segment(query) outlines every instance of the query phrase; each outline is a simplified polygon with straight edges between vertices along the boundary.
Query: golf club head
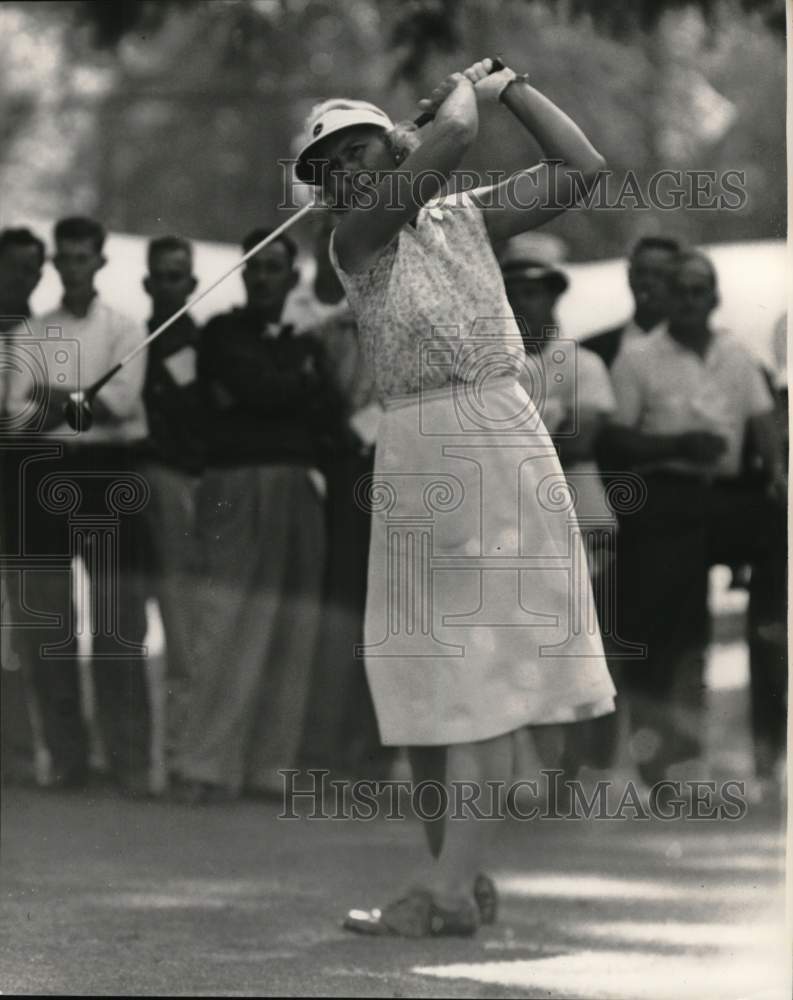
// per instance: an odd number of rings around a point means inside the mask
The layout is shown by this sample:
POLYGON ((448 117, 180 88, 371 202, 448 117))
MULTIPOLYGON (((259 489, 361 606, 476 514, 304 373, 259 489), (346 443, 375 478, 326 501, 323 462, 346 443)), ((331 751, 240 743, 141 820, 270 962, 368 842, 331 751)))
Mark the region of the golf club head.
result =
POLYGON ((74 431, 81 432, 91 428, 93 421, 93 411, 91 401, 83 391, 71 393, 63 411, 65 420, 74 431))

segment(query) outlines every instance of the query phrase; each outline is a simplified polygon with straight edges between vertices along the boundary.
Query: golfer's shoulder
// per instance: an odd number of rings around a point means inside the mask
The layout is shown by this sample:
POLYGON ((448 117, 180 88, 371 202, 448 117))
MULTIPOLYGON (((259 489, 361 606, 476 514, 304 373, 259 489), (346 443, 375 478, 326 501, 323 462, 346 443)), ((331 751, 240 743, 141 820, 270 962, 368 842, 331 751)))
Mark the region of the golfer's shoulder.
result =
POLYGON ((456 241, 467 234, 478 242, 487 231, 483 214, 485 206, 480 192, 461 189, 437 196, 426 203, 421 210, 427 224, 445 229, 453 226, 456 241))
POLYGON ((399 232, 394 233, 384 244, 371 247, 365 247, 354 228, 345 228, 345 221, 336 227, 331 235, 328 249, 331 262, 346 292, 355 294, 356 289, 362 292, 371 291, 379 276, 387 273, 393 264, 399 244, 399 232))

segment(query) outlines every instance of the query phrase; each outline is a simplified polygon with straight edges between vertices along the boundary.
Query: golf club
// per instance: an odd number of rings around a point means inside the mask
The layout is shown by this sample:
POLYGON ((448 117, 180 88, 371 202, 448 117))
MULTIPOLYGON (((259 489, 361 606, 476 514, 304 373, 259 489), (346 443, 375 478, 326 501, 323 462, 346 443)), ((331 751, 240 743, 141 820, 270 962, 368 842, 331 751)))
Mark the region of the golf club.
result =
MULTIPOLYGON (((103 375, 84 390, 78 390, 70 394, 63 411, 64 418, 71 428, 79 432, 90 429, 93 422, 93 403, 98 393, 121 369, 143 351, 179 318, 192 308, 248 260, 274 241, 313 209, 324 207, 318 202, 313 202, 304 206, 265 238, 249 250, 230 268, 221 275, 208 287, 191 298, 138 345, 103 375)), ((413 122, 419 129, 434 119, 433 112, 423 112, 413 122)), ((498 58, 493 58, 490 73, 494 73, 504 68, 504 63, 498 58)))
POLYGON ((180 317, 193 307, 247 261, 279 237, 313 209, 321 206, 316 202, 311 202, 303 207, 247 252, 208 287, 190 299, 138 345, 124 356, 121 360, 87 388, 70 393, 69 399, 64 407, 64 417, 71 428, 78 431, 89 430, 93 421, 93 401, 100 390, 127 364, 145 349, 180 317))

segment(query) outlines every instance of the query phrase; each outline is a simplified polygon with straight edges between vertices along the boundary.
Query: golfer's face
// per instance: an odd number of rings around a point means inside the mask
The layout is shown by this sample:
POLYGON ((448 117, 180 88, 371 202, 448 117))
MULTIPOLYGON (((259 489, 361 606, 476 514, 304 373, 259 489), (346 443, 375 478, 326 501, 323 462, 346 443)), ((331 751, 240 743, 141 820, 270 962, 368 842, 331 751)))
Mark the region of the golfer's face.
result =
POLYGON ((272 309, 282 306, 289 292, 294 286, 297 276, 294 270, 287 250, 283 243, 275 242, 264 248, 247 262, 242 276, 247 292, 249 305, 257 309, 272 309))
POLYGON ((327 161, 323 168, 323 194, 333 207, 349 209, 371 202, 365 193, 383 172, 394 169, 394 163, 384 143, 382 129, 370 126, 360 126, 347 129, 329 137, 320 148, 316 158, 327 161))

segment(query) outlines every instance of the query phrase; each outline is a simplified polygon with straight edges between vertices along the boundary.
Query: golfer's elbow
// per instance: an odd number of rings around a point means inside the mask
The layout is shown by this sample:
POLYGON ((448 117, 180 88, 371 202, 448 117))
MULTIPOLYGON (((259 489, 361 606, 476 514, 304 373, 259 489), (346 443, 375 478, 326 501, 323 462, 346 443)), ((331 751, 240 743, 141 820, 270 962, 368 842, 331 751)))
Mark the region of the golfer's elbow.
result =
POLYGON ((451 145, 463 151, 470 147, 476 139, 478 130, 478 119, 461 113, 447 117, 435 126, 436 134, 451 145))

